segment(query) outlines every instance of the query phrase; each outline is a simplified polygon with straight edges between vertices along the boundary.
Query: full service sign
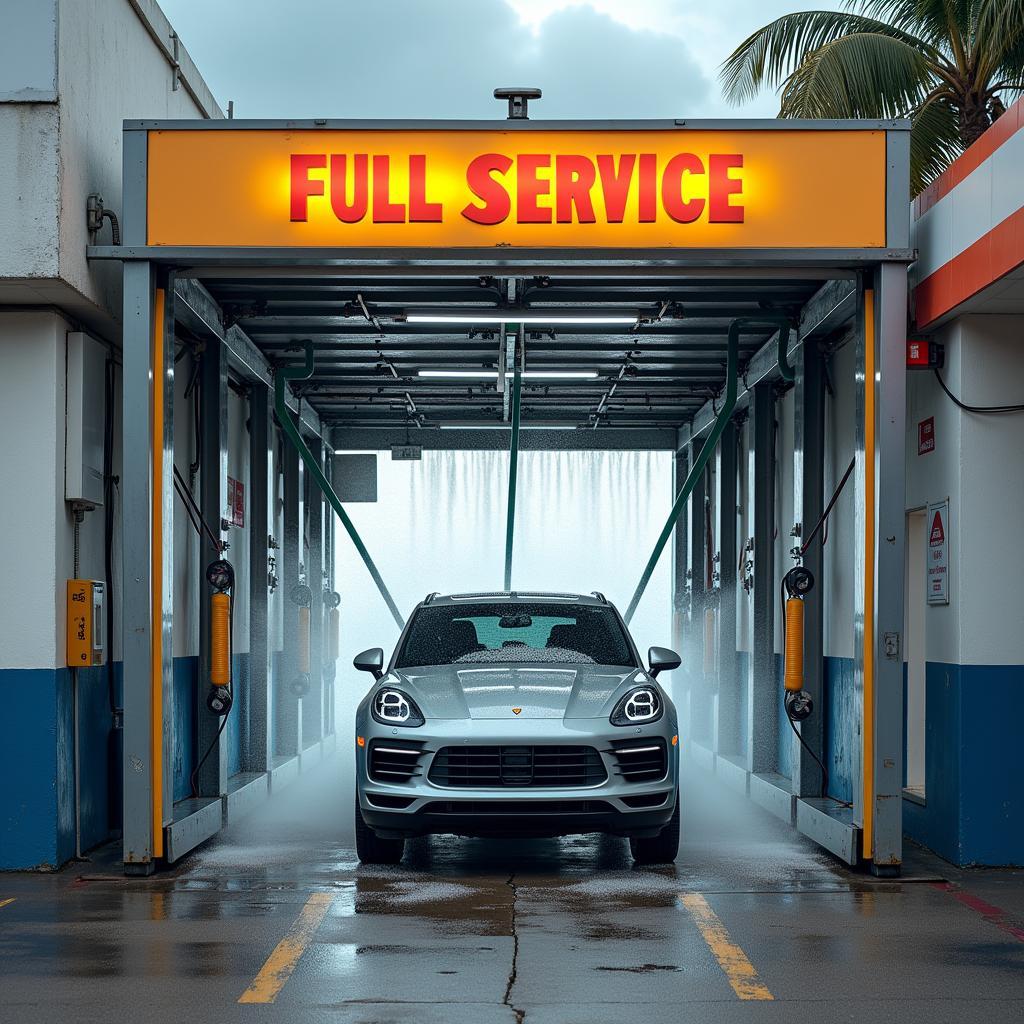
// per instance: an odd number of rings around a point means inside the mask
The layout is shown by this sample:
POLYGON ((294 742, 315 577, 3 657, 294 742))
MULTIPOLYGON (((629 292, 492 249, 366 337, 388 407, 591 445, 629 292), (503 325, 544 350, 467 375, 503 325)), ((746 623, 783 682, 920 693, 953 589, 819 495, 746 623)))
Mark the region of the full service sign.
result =
POLYGON ((148 244, 196 246, 324 247, 735 248, 875 248, 885 246, 885 133, 881 131, 786 130, 472 131, 195 129, 148 132, 148 244))

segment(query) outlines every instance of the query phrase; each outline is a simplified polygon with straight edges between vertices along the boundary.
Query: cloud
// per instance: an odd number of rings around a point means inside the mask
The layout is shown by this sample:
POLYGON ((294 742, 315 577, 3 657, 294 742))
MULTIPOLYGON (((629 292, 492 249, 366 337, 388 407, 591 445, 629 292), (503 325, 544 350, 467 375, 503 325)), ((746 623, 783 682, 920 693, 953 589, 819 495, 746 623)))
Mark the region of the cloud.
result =
MULTIPOLYGON (((327 0, 253 0, 214 4, 192 0, 164 0, 163 7, 222 105, 233 98, 238 117, 474 118, 504 116, 503 108, 492 97, 493 88, 504 85, 538 85, 545 96, 534 108, 539 118, 695 117, 718 107, 718 91, 686 42, 675 35, 631 27, 589 5, 569 5, 546 16, 538 26, 522 19, 506 0, 388 0, 331 2, 327 0)), ((656 0, 639 0, 640 6, 652 7, 656 0)))

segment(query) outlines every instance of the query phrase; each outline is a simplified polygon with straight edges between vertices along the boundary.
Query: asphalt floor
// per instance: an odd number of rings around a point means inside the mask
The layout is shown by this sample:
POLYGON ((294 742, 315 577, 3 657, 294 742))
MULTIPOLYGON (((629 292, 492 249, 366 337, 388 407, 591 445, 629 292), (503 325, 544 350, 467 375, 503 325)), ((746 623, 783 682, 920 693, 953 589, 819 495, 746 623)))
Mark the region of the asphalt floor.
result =
POLYGON ((903 879, 885 882, 850 870, 776 819, 689 767, 683 791, 683 844, 674 866, 634 869, 625 840, 593 836, 537 841, 487 841, 441 837, 413 841, 400 867, 360 867, 353 852, 351 769, 335 755, 173 868, 147 879, 123 879, 99 853, 54 875, 0 874, 0 1023, 82 1022, 339 1022, 355 1024, 620 1024, 700 1021, 769 1024, 867 1020, 910 1024, 1024 1021, 1024 871, 961 871, 911 848, 903 879))

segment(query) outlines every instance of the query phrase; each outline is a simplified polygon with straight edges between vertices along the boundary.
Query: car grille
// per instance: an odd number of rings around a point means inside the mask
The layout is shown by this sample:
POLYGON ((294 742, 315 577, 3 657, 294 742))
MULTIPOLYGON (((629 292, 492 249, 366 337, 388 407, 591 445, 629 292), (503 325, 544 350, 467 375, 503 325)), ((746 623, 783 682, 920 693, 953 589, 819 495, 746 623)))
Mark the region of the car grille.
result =
POLYGON ((521 787, 584 787, 598 785, 606 780, 607 774, 598 751, 592 747, 563 745, 535 746, 478 746, 444 747, 435 756, 429 771, 429 780, 440 786, 460 788, 521 787))
POLYGON ((457 801, 435 801, 425 805, 424 812, 430 814, 481 816, 507 816, 524 815, 533 817, 607 813, 613 809, 607 802, 599 800, 554 801, 542 800, 479 800, 457 801))
POLYGON ((667 773, 667 757, 665 740, 661 738, 645 739, 615 740, 612 744, 612 752, 616 760, 616 772, 627 782, 641 782, 661 780, 667 773))
POLYGON ((422 774, 421 758, 424 745, 422 741, 388 740, 373 740, 370 746, 368 758, 368 773, 370 778, 376 781, 386 783, 398 783, 407 781, 422 774))

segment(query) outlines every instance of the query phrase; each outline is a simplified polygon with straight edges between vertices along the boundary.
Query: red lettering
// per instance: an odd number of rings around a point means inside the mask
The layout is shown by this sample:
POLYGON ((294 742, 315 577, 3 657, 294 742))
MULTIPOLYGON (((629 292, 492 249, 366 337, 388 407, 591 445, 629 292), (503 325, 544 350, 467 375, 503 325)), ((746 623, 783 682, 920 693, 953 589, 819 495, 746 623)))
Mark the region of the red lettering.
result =
POLYGON ((461 211, 461 215, 472 222, 484 225, 493 225, 501 223, 507 219, 511 210, 511 199, 503 184, 497 181, 491 176, 495 173, 506 175, 513 163, 512 159, 501 154, 489 153, 474 158, 467 167, 466 177, 468 186, 475 196, 483 202, 483 207, 470 203, 461 211))
POLYGON ((357 223, 365 217, 368 209, 368 183, 369 179, 368 158, 366 154, 355 154, 352 158, 352 201, 348 202, 347 173, 347 156, 342 154, 331 156, 331 207, 338 220, 344 223, 357 223))
POLYGON ((327 166, 326 154, 291 154, 291 171, 291 221, 307 221, 308 197, 313 196, 324 196, 325 184, 323 180, 309 178, 309 170, 316 168, 323 168, 327 166))
POLYGON ((551 223, 552 213, 550 207, 539 207, 537 200, 541 196, 550 194, 551 184, 550 180, 538 178, 537 173, 540 168, 551 166, 551 156, 540 154, 519 154, 517 160, 517 223, 551 223))
POLYGON ((556 206, 556 223, 572 223, 574 207, 579 223, 594 223, 596 219, 591 195, 591 191, 596 179, 595 166, 589 158, 577 155, 557 155, 555 160, 556 206))
POLYGON ((409 155, 409 221, 416 223, 441 223, 443 218, 442 203, 428 202, 426 198, 426 155, 409 155))
POLYGON ((390 158, 386 155, 373 155, 373 223, 404 223, 406 219, 406 210, 404 204, 390 202, 390 158))
POLYGON ((709 158, 709 219, 711 223, 742 223, 744 219, 744 208, 742 204, 732 205, 729 200, 730 195, 742 195, 742 181, 729 176, 730 169, 743 167, 743 157, 739 154, 712 154, 709 158))
POLYGON ((671 158, 665 168, 662 184, 662 199, 665 210, 669 217, 678 223, 691 223, 699 218, 706 203, 703 198, 694 198, 689 200, 683 199, 683 185, 684 175, 704 175, 703 163, 695 154, 681 153, 671 158))
POLYGON ((639 223, 655 223, 657 214, 656 186, 657 182, 657 159, 655 154, 640 154, 639 159, 639 180, 638 219, 639 223))
POLYGON ((610 155, 598 155, 596 159, 603 192, 607 223, 622 223, 636 159, 635 154, 624 154, 620 157, 617 171, 615 166, 614 157, 610 155))

